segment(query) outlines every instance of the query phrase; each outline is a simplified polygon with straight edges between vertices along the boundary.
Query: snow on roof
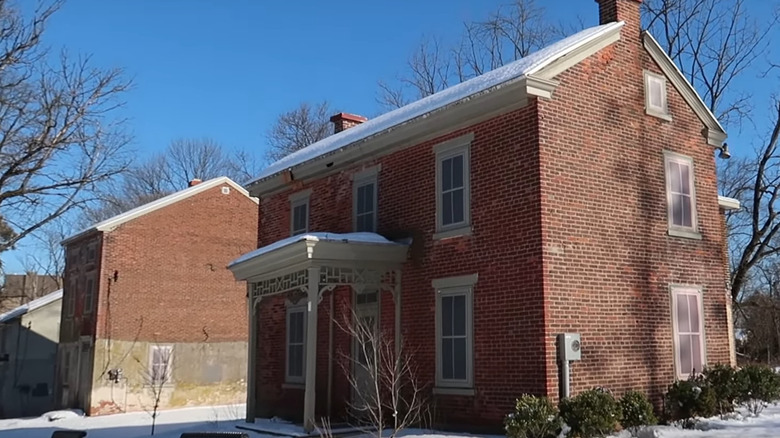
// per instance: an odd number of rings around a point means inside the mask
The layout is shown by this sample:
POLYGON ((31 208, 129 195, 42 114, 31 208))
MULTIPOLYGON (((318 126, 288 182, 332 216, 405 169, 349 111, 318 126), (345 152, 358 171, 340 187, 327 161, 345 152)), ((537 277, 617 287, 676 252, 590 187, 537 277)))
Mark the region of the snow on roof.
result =
POLYGON ((314 232, 289 237, 257 249, 241 256, 228 264, 228 268, 259 256, 301 241, 308 241, 312 242, 325 241, 350 243, 365 244, 396 245, 402 245, 404 244, 391 241, 378 234, 366 232, 346 233, 341 234, 337 233, 319 232, 314 232))
POLYGON ((273 163, 262 171, 258 176, 244 185, 248 186, 268 178, 282 171, 338 150, 356 142, 378 134, 461 100, 537 72, 551 63, 604 34, 623 26, 624 22, 616 22, 589 28, 561 40, 523 58, 392 111, 314 143, 287 156, 273 163))
POLYGON ((61 244, 66 244, 78 237, 91 231, 110 231, 122 224, 138 217, 172 204, 222 184, 226 184, 230 185, 244 195, 258 203, 257 199, 250 196, 247 190, 237 183, 227 177, 218 177, 197 184, 164 197, 135 208, 95 224, 72 235, 63 240, 61 244))
POLYGON ((22 305, 0 315, 0 323, 6 322, 51 303, 62 298, 63 293, 62 289, 60 289, 22 305))

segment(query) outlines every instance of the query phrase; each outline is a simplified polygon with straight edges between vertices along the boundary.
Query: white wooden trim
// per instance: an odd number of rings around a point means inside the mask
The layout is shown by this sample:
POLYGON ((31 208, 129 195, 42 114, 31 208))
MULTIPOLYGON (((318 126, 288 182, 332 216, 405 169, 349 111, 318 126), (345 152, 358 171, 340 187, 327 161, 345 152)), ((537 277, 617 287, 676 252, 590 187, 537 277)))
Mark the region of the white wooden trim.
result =
POLYGON ((311 191, 307 190, 305 191, 290 195, 290 234, 291 236, 305 233, 309 231, 311 210, 310 205, 310 197, 311 191), (305 215, 306 223, 305 229, 301 230, 295 230, 295 209, 301 206, 305 206, 306 211, 305 215))
POLYGON ((657 74, 648 70, 644 70, 643 73, 644 80, 645 108, 646 114, 666 120, 671 121, 672 117, 669 111, 668 100, 668 94, 665 76, 657 74), (662 102, 660 107, 656 108, 651 105, 651 82, 658 81, 661 87, 661 98, 662 102))
POLYGON ((352 191, 353 207, 352 212, 353 226, 353 230, 357 232, 358 218, 358 189, 367 185, 373 185, 373 212, 372 210, 373 219, 372 230, 359 230, 361 231, 376 232, 378 221, 378 177, 376 168, 374 168, 372 173, 365 173, 360 177, 353 178, 352 187, 352 191))
POLYGON ((698 234, 698 223, 697 204, 695 184, 696 182, 693 158, 669 151, 664 151, 664 171, 666 183, 667 211, 667 219, 669 235, 680 237, 701 238, 698 234), (669 164, 673 162, 680 164, 686 164, 689 168, 689 181, 691 204, 691 227, 680 226, 673 223, 672 207, 671 180, 669 173, 669 164))
POLYGON ((435 383, 437 388, 473 388, 474 382, 474 373, 473 340, 474 336, 473 329, 473 286, 457 286, 452 287, 436 289, 436 312, 435 316, 436 356, 436 364, 435 383), (442 373, 442 302, 443 296, 465 296, 466 350, 466 379, 462 380, 444 379, 442 373))
POLYGON ((470 150, 474 137, 473 132, 439 144, 434 147, 436 154, 435 192, 436 196, 436 234, 439 238, 450 237, 455 237, 451 235, 444 235, 445 232, 455 230, 470 231, 471 219, 471 193, 470 150), (443 220, 442 183, 441 179, 443 174, 442 167, 444 161, 458 156, 463 156, 463 208, 464 210, 463 221, 444 225, 443 220))
MULTIPOLYGON (((702 363, 702 368, 706 367, 707 361, 706 336, 704 318, 703 291, 701 286, 693 285, 673 284, 669 286, 670 292, 670 301, 672 325, 673 343, 673 359, 675 376, 679 379, 686 379, 690 376, 682 373, 680 369, 680 359, 678 355, 679 332, 677 318, 677 298, 678 294, 693 295, 697 296, 699 316, 700 352, 702 363)), ((696 370, 698 374, 703 370, 696 370)))
POLYGON ((306 372, 306 353, 307 345, 306 341, 307 319, 306 311, 307 307, 306 303, 292 305, 287 301, 285 324, 285 383, 302 384, 305 382, 306 372), (302 351, 303 349, 301 368, 302 376, 291 376, 289 373, 290 359, 289 355, 290 347, 290 316, 294 313, 298 313, 302 314, 302 333, 303 337, 302 344, 302 351))

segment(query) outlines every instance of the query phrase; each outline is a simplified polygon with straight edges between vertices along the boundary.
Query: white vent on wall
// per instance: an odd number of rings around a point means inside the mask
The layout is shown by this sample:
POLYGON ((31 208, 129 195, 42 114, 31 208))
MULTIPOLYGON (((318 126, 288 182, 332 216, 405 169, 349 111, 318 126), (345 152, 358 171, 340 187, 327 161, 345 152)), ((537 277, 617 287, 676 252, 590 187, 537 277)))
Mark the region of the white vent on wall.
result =
POLYGON ((221 191, 223 195, 228 195, 230 192, 230 188, 228 187, 223 187, 222 186, 221 191))

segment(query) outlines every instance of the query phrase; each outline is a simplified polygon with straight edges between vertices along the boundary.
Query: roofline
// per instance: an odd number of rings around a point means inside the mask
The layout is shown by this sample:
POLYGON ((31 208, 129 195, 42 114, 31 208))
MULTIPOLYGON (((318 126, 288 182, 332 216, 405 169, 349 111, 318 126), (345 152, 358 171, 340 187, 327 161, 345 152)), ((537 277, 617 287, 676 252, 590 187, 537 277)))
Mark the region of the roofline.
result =
POLYGON ((506 81, 447 104, 345 145, 338 149, 321 154, 262 178, 250 181, 245 185, 253 196, 268 196, 284 189, 290 181, 283 175, 289 173, 297 180, 326 176, 360 162, 382 156, 446 134, 520 108, 526 105, 531 97, 551 98, 554 91, 559 84, 552 78, 619 39, 624 22, 615 22, 599 34, 574 46, 567 52, 559 56, 550 58, 525 74, 506 81), (319 165, 327 157, 329 165, 319 165))
POLYGON ((727 133, 715 116, 710 110, 692 85, 669 56, 651 34, 647 30, 642 33, 643 45, 651 57, 657 64, 664 74, 671 82, 682 96, 686 102, 705 125, 705 129, 702 132, 703 136, 707 139, 707 143, 717 148, 721 148, 727 137, 727 133))
POLYGON ((245 188, 231 179, 223 176, 223 177, 214 178, 171 194, 164 197, 135 208, 97 223, 62 240, 60 244, 64 246, 93 232, 99 231, 102 232, 111 231, 125 223, 152 212, 168 206, 210 189, 224 184, 228 184, 252 201, 257 204, 259 200, 251 196, 245 188))
POLYGON ((5 323, 52 303, 62 298, 63 293, 63 289, 59 289, 29 302, 19 306, 0 315, 0 323, 5 323))
POLYGON ((739 210, 741 207, 741 202, 737 199, 724 196, 718 196, 718 204, 720 208, 725 211, 735 210, 739 210))

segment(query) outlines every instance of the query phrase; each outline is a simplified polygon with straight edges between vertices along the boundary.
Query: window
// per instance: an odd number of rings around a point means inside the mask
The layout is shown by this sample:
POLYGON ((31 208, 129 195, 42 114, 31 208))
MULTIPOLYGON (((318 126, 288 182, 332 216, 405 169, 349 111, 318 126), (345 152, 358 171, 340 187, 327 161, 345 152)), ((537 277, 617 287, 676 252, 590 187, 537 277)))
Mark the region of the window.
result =
POLYGON ((682 237, 691 237, 700 238, 697 234, 696 208, 695 197, 693 163, 691 158, 665 151, 666 182, 667 186, 668 216, 668 222, 671 235, 676 235, 682 237))
POLYGON ((436 200, 437 232, 434 238, 443 238, 466 234, 470 234, 470 145, 473 139, 473 134, 468 134, 446 142, 436 146, 436 200))
POLYGON ((65 295, 65 316, 70 317, 74 316, 75 312, 76 298, 77 293, 78 295, 78 283, 76 278, 70 280, 68 291, 65 295))
POLYGON ((173 358, 173 351, 172 346, 164 346, 154 345, 150 347, 150 356, 149 383, 160 385, 170 382, 172 374, 173 358))
POLYGON ((69 349, 64 352, 63 366, 62 377, 64 382, 68 382, 70 376, 71 364, 71 352, 69 349))
POLYGON ((285 378, 287 383, 304 383, 305 379, 305 357, 306 321, 306 306, 292 306, 287 308, 286 365, 286 373, 285 378))
POLYGON ((353 225, 355 232, 375 232, 377 219, 377 169, 375 168, 362 172, 354 177, 353 182, 353 210, 354 212, 353 225))
POLYGON ((291 235, 296 235, 305 233, 309 231, 309 201, 311 190, 305 190, 305 191, 293 194, 289 199, 291 203, 291 235))
POLYGON ((86 286, 84 302, 84 314, 91 314, 94 306, 95 292, 95 280, 94 276, 90 276, 86 281, 86 286))
POLYGON ((668 110, 666 87, 666 79, 663 75, 659 75, 645 70, 644 77, 646 104, 646 113, 658 117, 671 121, 671 116, 668 110))
POLYGON ((472 291, 477 279, 476 275, 465 276, 434 280, 433 285, 437 295, 436 302, 436 386, 442 388, 453 388, 470 389, 473 385, 473 335, 472 318, 473 308, 472 291))
POLYGON ((97 247, 97 242, 93 242, 87 245, 87 252, 86 259, 87 263, 94 263, 96 259, 97 247))
POLYGON ((673 326, 676 370, 678 378, 688 378, 691 374, 701 372, 706 363, 705 354, 705 340, 703 334, 703 324, 701 298, 701 290, 696 287, 685 287, 673 286, 672 291, 672 298, 673 326))

